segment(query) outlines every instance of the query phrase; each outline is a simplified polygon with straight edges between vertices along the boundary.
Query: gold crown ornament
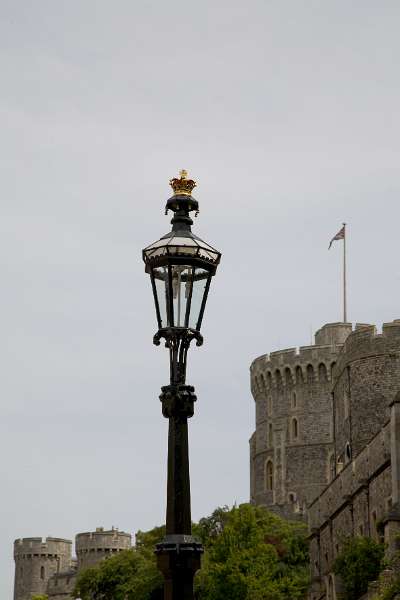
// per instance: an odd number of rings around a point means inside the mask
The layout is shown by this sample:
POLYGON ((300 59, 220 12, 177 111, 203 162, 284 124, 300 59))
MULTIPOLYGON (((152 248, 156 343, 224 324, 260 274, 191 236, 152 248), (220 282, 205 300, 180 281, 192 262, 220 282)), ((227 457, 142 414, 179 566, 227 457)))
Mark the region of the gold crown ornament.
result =
POLYGON ((170 180, 170 184, 174 192, 174 195, 180 195, 191 196, 192 191, 197 184, 194 180, 187 178, 187 170, 180 170, 180 178, 174 178, 170 180))

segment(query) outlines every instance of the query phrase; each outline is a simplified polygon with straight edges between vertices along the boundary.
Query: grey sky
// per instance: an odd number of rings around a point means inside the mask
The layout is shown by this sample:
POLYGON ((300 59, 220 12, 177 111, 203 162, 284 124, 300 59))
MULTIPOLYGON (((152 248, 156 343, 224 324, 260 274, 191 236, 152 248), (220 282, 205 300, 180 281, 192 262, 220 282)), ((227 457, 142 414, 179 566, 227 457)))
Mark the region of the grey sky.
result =
POLYGON ((156 325, 150 287, 141 262, 141 249, 170 229, 162 210, 170 193, 168 182, 183 167, 199 182, 196 195, 202 209, 193 230, 223 252, 222 263, 211 290, 203 328, 205 345, 190 352, 188 381, 197 387, 198 401, 190 429, 193 518, 198 519, 219 505, 248 500, 248 442, 254 419, 247 369, 253 358, 267 351, 310 342, 310 329, 340 318, 340 241, 327 251, 329 240, 346 220, 349 225, 349 316, 352 321, 380 323, 400 316, 399 224, 399 3, 395 1, 255 1, 152 2, 124 1, 4 1, 0 2, 1 243, 1 373, 0 468, 1 493, 0 598, 11 599, 13 574, 12 543, 17 536, 48 535, 67 537, 103 524, 131 531, 153 527, 164 520, 167 429, 158 398, 160 386, 168 383, 167 351, 151 345, 156 325))

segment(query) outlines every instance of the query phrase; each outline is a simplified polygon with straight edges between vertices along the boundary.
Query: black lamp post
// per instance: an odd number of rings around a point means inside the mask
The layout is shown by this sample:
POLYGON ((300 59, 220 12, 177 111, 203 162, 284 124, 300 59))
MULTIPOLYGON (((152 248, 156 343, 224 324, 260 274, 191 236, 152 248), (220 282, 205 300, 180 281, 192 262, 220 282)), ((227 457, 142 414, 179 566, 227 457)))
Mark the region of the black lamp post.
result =
POLYGON ((161 399, 163 416, 169 419, 167 501, 166 522, 166 536, 156 549, 158 566, 165 577, 164 600, 193 600, 193 576, 200 567, 200 559, 203 549, 200 543, 192 536, 187 419, 193 416, 196 398, 193 386, 186 385, 186 373, 187 353, 192 339, 199 347, 203 342, 200 330, 211 280, 219 263, 221 254, 191 232, 192 219, 189 212, 198 213, 198 203, 191 195, 196 182, 187 178, 187 171, 181 171, 179 179, 175 178, 169 182, 175 194, 166 202, 166 215, 170 209, 174 214, 171 222, 173 230, 143 250, 145 269, 150 275, 156 310, 158 329, 153 341, 157 346, 163 337, 170 354, 170 385, 162 387, 161 399))

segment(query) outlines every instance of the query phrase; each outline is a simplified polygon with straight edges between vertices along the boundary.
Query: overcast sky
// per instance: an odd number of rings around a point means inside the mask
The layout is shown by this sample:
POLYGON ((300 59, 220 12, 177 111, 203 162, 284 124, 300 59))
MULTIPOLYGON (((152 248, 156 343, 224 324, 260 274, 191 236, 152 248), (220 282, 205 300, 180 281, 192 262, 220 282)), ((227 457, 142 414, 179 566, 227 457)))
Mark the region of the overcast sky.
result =
POLYGON ((114 525, 131 532, 163 523, 165 506, 167 427, 158 398, 160 387, 168 383, 168 351, 151 345, 156 323, 150 286, 141 261, 141 249, 171 228, 163 208, 171 192, 167 181, 185 167, 198 182, 195 195, 202 209, 193 230, 224 253, 211 289, 203 324, 204 346, 190 350, 187 382, 196 386, 198 400, 190 432, 193 519, 209 514, 216 506, 249 500, 248 440, 254 427, 254 405, 249 388, 249 365, 255 357, 268 351, 310 343, 310 330, 341 318, 341 241, 327 251, 328 242, 346 220, 348 224, 349 320, 379 323, 400 317, 399 219, 400 215, 399 148, 400 122, 399 99, 399 1, 297 0, 109 1, 0 0, 1 287, 0 550, 0 598, 11 599, 13 578, 12 543, 16 537, 49 535, 71 538, 78 532, 114 525))

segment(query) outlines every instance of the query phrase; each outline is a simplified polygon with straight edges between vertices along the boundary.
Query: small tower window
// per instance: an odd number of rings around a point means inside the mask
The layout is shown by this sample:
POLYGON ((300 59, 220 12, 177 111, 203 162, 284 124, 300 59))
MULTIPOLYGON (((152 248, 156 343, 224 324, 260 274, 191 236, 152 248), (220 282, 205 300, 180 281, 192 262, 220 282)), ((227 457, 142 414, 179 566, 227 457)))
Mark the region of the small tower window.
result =
POLYGON ((40 573, 40 577, 43 581, 45 578, 45 567, 43 566, 41 566, 40 573))
POLYGON ((346 443, 345 454, 345 462, 346 464, 351 461, 352 456, 350 443, 348 442, 346 443))
POLYGON ((269 424, 268 433, 268 438, 269 446, 272 447, 273 445, 273 427, 271 423, 269 424))
POLYGON ((349 418, 350 409, 349 411, 350 406, 349 399, 349 395, 347 391, 345 391, 344 394, 344 418, 347 419, 349 418))
POLYGON ((335 477, 336 473, 335 472, 335 457, 333 453, 332 452, 329 456, 328 463, 328 482, 332 481, 335 477))
POLYGON ((271 460, 266 461, 265 476, 265 484, 266 490, 271 491, 273 490, 273 464, 271 460))
POLYGON ((292 439, 295 440, 298 438, 298 422, 296 418, 295 417, 292 421, 292 439))
POLYGON ((297 408, 297 397, 296 392, 293 392, 292 397, 292 408, 295 409, 297 408))

